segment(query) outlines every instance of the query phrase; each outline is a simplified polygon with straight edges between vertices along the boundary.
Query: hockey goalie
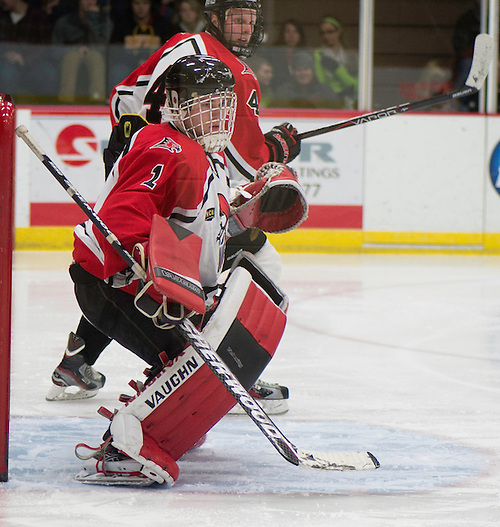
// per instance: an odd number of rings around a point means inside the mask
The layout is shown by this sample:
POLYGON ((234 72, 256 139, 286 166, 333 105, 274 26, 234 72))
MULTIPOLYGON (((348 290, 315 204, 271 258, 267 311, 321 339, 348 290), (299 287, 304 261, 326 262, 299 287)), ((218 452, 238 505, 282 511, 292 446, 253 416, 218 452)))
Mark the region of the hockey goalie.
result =
POLYGON ((75 227, 74 264, 69 268, 78 302, 88 322, 144 360, 149 366, 144 382, 130 381, 136 395, 124 397, 121 408, 111 411, 101 408, 98 412, 111 419, 101 445, 95 449, 79 443, 75 452, 86 464, 76 478, 84 483, 146 485, 156 483, 172 486, 179 476, 178 460, 188 451, 202 443, 206 434, 236 403, 223 384, 185 340, 177 325, 188 316, 247 390, 255 383, 275 352, 286 325, 287 298, 246 253, 239 255, 225 280, 221 279, 226 238, 252 228, 278 233, 297 227, 307 215, 307 204, 293 169, 281 163, 268 163, 262 166, 255 180, 231 191, 223 150, 232 133, 236 100, 233 75, 223 62, 208 56, 182 57, 166 70, 158 94, 163 102, 161 124, 147 124, 135 133, 115 164, 94 210, 145 271, 147 279, 139 280, 114 249, 111 241, 103 236, 90 221, 75 227))

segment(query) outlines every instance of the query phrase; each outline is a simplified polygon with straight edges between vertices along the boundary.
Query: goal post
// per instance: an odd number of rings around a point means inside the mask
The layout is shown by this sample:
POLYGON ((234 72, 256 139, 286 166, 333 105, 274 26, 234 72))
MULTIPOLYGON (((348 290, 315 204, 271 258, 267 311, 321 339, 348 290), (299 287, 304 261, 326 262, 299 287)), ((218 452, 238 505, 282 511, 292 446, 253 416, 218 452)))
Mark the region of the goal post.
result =
POLYGON ((0 318, 0 483, 8 480, 9 418, 10 414, 10 376, 11 354, 12 268, 12 255, 14 235, 14 172, 15 108, 10 96, 0 94, 0 165, 2 173, 0 180, 0 318))

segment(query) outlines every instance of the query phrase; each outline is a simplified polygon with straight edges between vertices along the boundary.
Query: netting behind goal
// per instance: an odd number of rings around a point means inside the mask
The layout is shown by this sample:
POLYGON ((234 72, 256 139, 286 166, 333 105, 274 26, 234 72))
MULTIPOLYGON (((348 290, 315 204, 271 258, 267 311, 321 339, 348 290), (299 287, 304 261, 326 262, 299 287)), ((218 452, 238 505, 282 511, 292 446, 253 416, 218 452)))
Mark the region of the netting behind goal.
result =
POLYGON ((0 239, 0 482, 8 480, 8 452, 9 430, 10 380, 11 327, 12 255, 14 233, 13 199, 14 191, 14 146, 15 108, 9 96, 0 94, 0 239))

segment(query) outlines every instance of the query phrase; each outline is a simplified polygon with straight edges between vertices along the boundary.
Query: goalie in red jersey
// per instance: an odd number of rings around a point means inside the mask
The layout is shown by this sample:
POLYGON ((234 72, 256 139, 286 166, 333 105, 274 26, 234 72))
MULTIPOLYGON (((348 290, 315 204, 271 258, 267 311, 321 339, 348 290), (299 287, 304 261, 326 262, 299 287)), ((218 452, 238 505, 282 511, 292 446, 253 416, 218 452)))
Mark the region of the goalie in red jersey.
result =
POLYGON ((112 421, 99 448, 77 445, 76 456, 90 461, 76 477, 84 483, 112 485, 148 485, 154 483, 173 485, 179 475, 178 458, 202 442, 206 434, 236 403, 219 379, 188 344, 176 325, 189 316, 245 387, 250 388, 273 356, 285 328, 288 299, 247 255, 238 257, 225 281, 220 283, 228 231, 258 227, 274 233, 294 228, 306 217, 307 204, 294 172, 284 164, 268 163, 259 168, 257 181, 244 185, 230 198, 229 176, 223 151, 232 134, 237 103, 232 72, 219 60, 205 56, 190 56, 181 58, 165 70, 162 82, 166 102, 160 109, 164 123, 144 125, 132 137, 112 169, 95 207, 98 216, 147 272, 147 280, 141 282, 90 220, 76 227, 71 275, 80 309, 93 326, 147 362, 150 367, 145 383, 130 381, 137 395, 125 398, 125 405, 113 413, 101 407, 100 412, 112 421))
MULTIPOLYGON (((212 295, 216 292, 222 267, 229 213, 229 180, 223 150, 233 131, 236 102, 233 75, 221 61, 205 56, 194 56, 179 60, 163 75, 167 99, 162 109, 165 114, 165 124, 146 125, 135 133, 115 164, 95 205, 95 210, 130 253, 134 252, 143 264, 152 248, 150 234, 155 216, 166 220, 161 236, 155 243, 163 243, 168 258, 180 260, 196 239, 195 254, 186 265, 175 272, 187 279, 186 292, 190 288, 197 297, 197 313, 201 314, 211 307, 212 295)), ((106 335, 114 339, 146 361, 152 367, 161 365, 160 354, 164 350, 173 359, 186 344, 172 331, 165 331, 157 327, 137 310, 134 299, 139 282, 110 244, 89 220, 76 227, 72 266, 70 270, 79 304, 87 320, 106 335)), ((167 261, 162 266, 168 269, 172 264, 167 261)))
MULTIPOLYGON (((235 92, 238 98, 233 135, 225 148, 225 152, 232 186, 254 181, 257 170, 268 161, 283 163, 291 162, 300 153, 300 142, 296 138, 296 129, 288 123, 284 123, 263 134, 259 125, 260 87, 254 74, 241 58, 250 57, 263 38, 263 21, 260 0, 205 0, 205 14, 207 21, 207 31, 199 34, 179 33, 170 39, 144 63, 113 89, 110 100, 111 120, 115 127, 104 155, 108 172, 122 150, 127 134, 144 118, 150 123, 159 123, 161 118, 160 110, 165 101, 164 84, 164 71, 179 58, 200 53, 215 57, 227 65, 235 78, 235 92)), ((108 336, 100 334, 83 316, 75 333, 70 333, 67 348, 63 359, 52 375, 53 386, 47 396, 48 400, 91 397, 104 385, 105 377, 92 367, 109 342, 108 336), (77 393, 72 389, 78 385, 77 393)), ((280 257, 261 229, 247 229, 229 239, 226 248, 225 268, 229 268, 237 255, 243 250, 253 253, 260 265, 273 280, 278 280, 281 272, 280 257)), ((265 383, 259 380, 251 392, 263 405, 266 411, 272 414, 287 412, 288 388, 275 384, 265 383)))

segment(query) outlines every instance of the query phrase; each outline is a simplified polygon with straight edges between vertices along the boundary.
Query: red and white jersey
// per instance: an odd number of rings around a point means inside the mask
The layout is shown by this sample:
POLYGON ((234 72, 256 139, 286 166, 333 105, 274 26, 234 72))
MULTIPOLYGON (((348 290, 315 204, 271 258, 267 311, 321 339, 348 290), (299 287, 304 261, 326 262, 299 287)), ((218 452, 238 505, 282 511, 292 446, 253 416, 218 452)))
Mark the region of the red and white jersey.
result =
POLYGON ((235 92, 237 96, 237 105, 234 132, 230 143, 226 149, 226 154, 231 180, 237 183, 253 181, 256 170, 269 160, 269 154, 259 122, 259 106, 261 95, 259 84, 251 69, 239 59, 214 37, 208 33, 193 34, 179 33, 171 38, 145 62, 112 90, 110 101, 111 119, 113 124, 117 123, 121 115, 128 113, 139 113, 150 123, 159 123, 161 118, 160 107, 165 102, 164 86, 159 78, 167 68, 181 57, 196 54, 209 55, 225 63, 233 73, 235 80, 235 92))
MULTIPOLYGON (((153 216, 157 214, 176 223, 201 237, 202 247, 199 265, 201 285, 206 288, 215 287, 223 266, 229 208, 229 177, 223 154, 206 154, 200 145, 168 124, 146 126, 137 132, 132 139, 129 150, 123 153, 115 164, 96 203, 94 210, 130 253, 137 242, 144 242, 149 238, 153 216)), ((73 259, 94 276, 104 280, 125 269, 127 265, 89 219, 75 228, 73 259)))

